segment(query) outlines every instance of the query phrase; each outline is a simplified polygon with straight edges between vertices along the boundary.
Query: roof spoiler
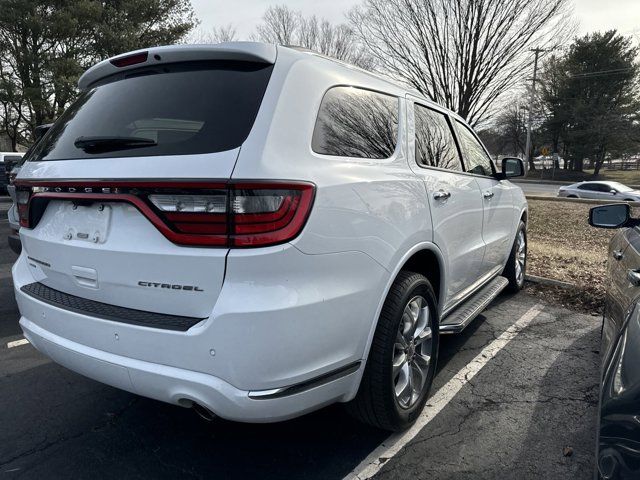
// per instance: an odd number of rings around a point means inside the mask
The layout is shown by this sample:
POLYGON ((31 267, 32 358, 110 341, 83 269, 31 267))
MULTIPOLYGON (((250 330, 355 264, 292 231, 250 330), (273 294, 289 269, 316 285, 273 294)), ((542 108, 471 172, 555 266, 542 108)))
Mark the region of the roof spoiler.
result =
POLYGON ((85 90, 97 81, 113 74, 143 66, 149 66, 188 61, 213 60, 228 60, 254 62, 269 64, 275 64, 277 52, 276 45, 256 42, 227 42, 213 45, 180 45, 156 47, 134 51, 105 60, 88 69, 79 79, 78 86, 80 90, 85 90))

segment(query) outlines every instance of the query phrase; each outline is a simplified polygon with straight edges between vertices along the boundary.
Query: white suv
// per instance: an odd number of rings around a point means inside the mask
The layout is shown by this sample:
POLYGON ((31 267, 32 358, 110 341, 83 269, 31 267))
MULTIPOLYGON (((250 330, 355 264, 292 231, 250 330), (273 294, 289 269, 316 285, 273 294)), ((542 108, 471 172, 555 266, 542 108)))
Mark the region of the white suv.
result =
POLYGON ((62 365, 94 379, 145 396, 240 421, 265 422, 291 418, 335 402, 349 402, 349 409, 364 421, 392 431, 408 427, 424 406, 436 367, 439 333, 460 332, 506 285, 517 291, 525 281, 527 204, 521 190, 505 179, 523 173, 521 160, 503 160, 503 173, 498 173, 481 143, 462 119, 413 92, 363 71, 307 51, 256 43, 229 43, 210 46, 171 46, 138 51, 98 63, 79 79, 81 94, 30 153, 16 181, 23 251, 12 271, 24 335, 36 348, 62 365))

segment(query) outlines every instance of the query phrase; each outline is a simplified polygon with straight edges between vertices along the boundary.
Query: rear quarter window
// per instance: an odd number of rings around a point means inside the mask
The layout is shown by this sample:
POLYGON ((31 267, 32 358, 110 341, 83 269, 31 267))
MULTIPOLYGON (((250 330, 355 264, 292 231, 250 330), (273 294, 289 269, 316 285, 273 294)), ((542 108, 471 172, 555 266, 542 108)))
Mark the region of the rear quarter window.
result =
POLYGON ((219 61, 207 61, 170 64, 144 68, 114 75, 81 93, 79 97, 65 112, 30 153, 27 161, 43 161, 93 158, 201 154, 224 151, 239 147, 247 137, 254 123, 274 65, 245 62, 219 61), (102 151, 84 149, 75 145, 78 138, 142 138, 147 144, 133 147, 129 145, 102 151))
POLYGON ((317 116, 312 139, 312 150, 317 153, 326 155, 370 159, 385 159, 392 156, 397 145, 398 129, 398 115, 399 101, 398 97, 353 87, 333 87, 325 93, 317 116))

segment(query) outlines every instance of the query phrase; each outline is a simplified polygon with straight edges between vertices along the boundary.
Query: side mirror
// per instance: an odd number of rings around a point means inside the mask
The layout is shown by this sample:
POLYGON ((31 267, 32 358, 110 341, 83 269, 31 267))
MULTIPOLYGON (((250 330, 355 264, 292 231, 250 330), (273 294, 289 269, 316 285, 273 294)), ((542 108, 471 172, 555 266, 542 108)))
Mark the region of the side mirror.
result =
POLYGON ((503 179, 524 176, 525 172, 524 164, 522 160, 518 158, 512 157, 502 158, 502 172, 500 176, 503 179))
POLYGON ((621 203, 594 207, 590 209, 589 218, 589 224, 594 227, 609 229, 615 229, 629 226, 630 222, 630 205, 621 203))
POLYGON ((612 189, 609 193, 613 194, 614 196, 617 192, 617 191, 612 189))

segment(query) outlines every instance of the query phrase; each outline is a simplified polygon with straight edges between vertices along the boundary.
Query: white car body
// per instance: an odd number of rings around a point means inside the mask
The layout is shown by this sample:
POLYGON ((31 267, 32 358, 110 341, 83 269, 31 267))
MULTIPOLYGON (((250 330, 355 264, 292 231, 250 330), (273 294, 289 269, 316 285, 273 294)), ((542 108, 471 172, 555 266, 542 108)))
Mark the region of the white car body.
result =
MULTIPOLYGON (((90 206, 73 209, 68 201, 52 199, 35 228, 20 229, 23 251, 12 271, 24 335, 38 349, 62 365, 101 382, 148 397, 183 406, 199 404, 225 419, 263 423, 291 418, 335 402, 347 402, 356 396, 383 301, 398 272, 409 263, 423 270, 435 287, 442 318, 505 268, 520 221, 526 221, 527 204, 520 187, 492 176, 420 167, 415 163, 413 101, 444 114, 453 125, 460 120, 456 115, 403 88, 371 74, 312 53, 256 43, 232 43, 209 46, 174 46, 148 49, 150 63, 156 55, 164 62, 219 58, 275 63, 268 85, 250 134, 238 149, 208 154, 118 158, 117 152, 109 159, 26 161, 17 178, 22 185, 48 181, 61 186, 73 181, 74 189, 108 179, 117 182, 133 179, 313 182, 316 197, 302 232, 285 243, 260 248, 192 247, 173 243, 132 204, 105 201, 110 216, 106 229, 90 206), (325 91, 345 85, 396 96, 399 104, 398 140, 393 156, 378 160, 316 154, 310 146, 316 120, 325 91), (25 292, 24 287, 35 283, 76 298, 141 311, 203 319, 183 332, 93 317, 76 308, 62 308, 25 292), (81 221, 94 226, 101 236, 95 243, 65 237, 68 228, 81 221), (154 282, 178 286, 197 286, 204 292, 153 287, 154 282), (448 200, 433 199, 438 191, 450 193, 448 200)), ((79 81, 82 89, 119 70, 107 60, 89 70, 79 81)))
POLYGON ((584 181, 560 188, 558 192, 558 197, 577 198, 603 200, 626 201, 640 201, 640 192, 624 185, 618 182, 606 181, 584 181))

